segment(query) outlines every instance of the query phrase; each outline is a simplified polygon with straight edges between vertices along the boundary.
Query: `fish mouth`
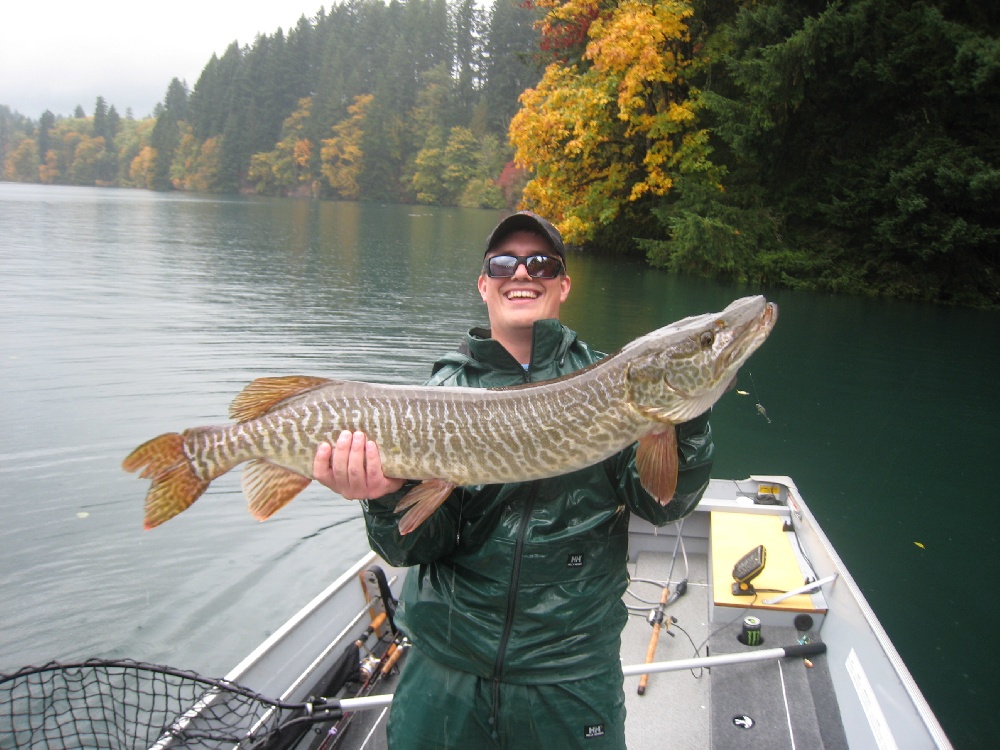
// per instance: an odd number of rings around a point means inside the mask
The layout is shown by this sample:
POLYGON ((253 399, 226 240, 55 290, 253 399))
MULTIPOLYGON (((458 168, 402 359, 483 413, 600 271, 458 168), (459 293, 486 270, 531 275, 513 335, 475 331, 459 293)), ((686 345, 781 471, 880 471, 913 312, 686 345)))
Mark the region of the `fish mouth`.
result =
POLYGON ((762 311, 750 319, 737 326, 738 329, 716 361, 715 373, 718 380, 722 380, 722 375, 734 365, 739 366, 760 346, 770 333, 776 323, 778 315, 778 306, 772 302, 766 302, 762 311))
POLYGON ((776 323, 778 315, 778 308, 776 304, 772 302, 767 302, 763 311, 758 320, 758 325, 762 328, 770 328, 776 323))

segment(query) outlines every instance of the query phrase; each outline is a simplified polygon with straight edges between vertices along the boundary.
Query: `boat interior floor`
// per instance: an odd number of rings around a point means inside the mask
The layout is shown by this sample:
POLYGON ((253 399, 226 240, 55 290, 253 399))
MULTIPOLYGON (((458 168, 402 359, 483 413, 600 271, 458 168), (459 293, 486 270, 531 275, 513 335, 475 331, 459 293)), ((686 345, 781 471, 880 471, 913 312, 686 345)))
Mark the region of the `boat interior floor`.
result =
MULTIPOLYGON (((629 748, 656 748, 668 742, 672 750, 704 750, 810 748, 847 749, 847 743, 824 654, 806 660, 794 657, 650 674, 644 694, 638 695, 639 677, 625 677, 627 717, 626 734, 629 748)), ((796 645, 802 635, 792 627, 762 626, 762 644, 748 647, 739 640, 744 617, 753 614, 752 610, 734 608, 730 619, 709 623, 708 559, 706 554, 692 554, 671 564, 671 554, 643 551, 631 565, 633 582, 624 600, 632 612, 623 634, 622 657, 625 664, 644 663, 653 631, 645 615, 659 603, 662 587, 641 581, 687 580, 687 591, 667 606, 653 661, 670 661, 709 655, 735 654, 761 649, 796 645)))

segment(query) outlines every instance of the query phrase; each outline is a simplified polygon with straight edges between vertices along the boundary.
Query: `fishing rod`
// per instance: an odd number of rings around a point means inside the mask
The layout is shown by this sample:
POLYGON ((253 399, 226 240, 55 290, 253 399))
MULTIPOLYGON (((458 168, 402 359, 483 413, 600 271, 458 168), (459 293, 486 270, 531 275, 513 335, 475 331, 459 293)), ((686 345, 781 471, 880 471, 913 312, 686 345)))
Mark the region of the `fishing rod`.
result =
POLYGON ((357 712, 371 700, 376 700, 384 696, 371 696, 371 693, 380 682, 391 674, 392 670, 410 644, 403 632, 399 632, 380 657, 376 658, 371 654, 360 664, 360 673, 366 679, 353 698, 327 700, 324 705, 324 710, 343 713, 327 731, 317 750, 330 750, 338 745, 357 712))
MULTIPOLYGON (((686 593, 688 577, 690 569, 686 552, 683 542, 683 534, 684 518, 677 521, 677 534, 666 582, 662 583, 645 579, 631 579, 636 582, 654 583, 661 586, 661 594, 659 602, 648 613, 647 620, 653 629, 645 660, 647 664, 653 663, 661 630, 666 622, 667 634, 673 637, 673 633, 669 631, 669 626, 677 622, 676 618, 664 615, 666 608, 675 601, 686 593), (682 553, 685 565, 685 576, 677 585, 675 590, 671 591, 670 586, 679 549, 682 553)), ((640 696, 644 695, 649 677, 649 673, 642 673, 637 691, 640 696)))
MULTIPOLYGON (((660 633, 665 617, 664 611, 670 595, 670 586, 663 585, 659 606, 650 612, 650 619, 653 629, 645 660, 647 664, 653 663, 660 633)), ((641 697, 645 693, 650 673, 646 672, 641 676, 637 692, 641 697)), ((667 628, 671 623, 673 617, 667 617, 667 628)))

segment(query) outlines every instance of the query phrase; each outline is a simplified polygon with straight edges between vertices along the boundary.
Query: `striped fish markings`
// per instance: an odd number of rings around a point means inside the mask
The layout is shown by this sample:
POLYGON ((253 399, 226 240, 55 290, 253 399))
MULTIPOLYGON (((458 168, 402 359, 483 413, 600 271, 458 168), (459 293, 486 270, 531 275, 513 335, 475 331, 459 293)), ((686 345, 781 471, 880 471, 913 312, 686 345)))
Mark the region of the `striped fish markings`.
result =
POLYGON ((638 338, 596 364, 560 379, 499 389, 386 385, 298 376, 254 380, 231 404, 230 415, 237 422, 163 434, 136 448, 123 462, 123 469, 152 480, 145 503, 145 528, 156 527, 189 507, 215 479, 244 462, 242 485, 252 515, 262 521, 284 506, 309 484, 317 446, 335 440, 342 430, 360 430, 377 443, 385 475, 421 480, 397 505, 400 533, 409 533, 427 518, 456 486, 528 481, 567 473, 595 464, 638 441, 637 468, 643 487, 664 505, 673 498, 678 464, 674 424, 689 420, 709 409, 731 385, 741 364, 765 341, 777 320, 777 307, 760 296, 738 299, 721 312, 689 317, 638 338))

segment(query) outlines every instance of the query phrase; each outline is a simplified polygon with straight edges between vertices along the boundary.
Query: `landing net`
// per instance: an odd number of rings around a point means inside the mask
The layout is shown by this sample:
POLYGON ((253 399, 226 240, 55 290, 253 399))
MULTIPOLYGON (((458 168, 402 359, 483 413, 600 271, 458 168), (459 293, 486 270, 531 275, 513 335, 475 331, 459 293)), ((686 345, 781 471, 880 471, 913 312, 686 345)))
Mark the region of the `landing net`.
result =
POLYGON ((283 704, 224 680, 205 678, 193 672, 126 660, 91 660, 69 664, 50 663, 40 667, 27 667, 11 674, 0 674, 0 748, 7 750, 14 748, 97 748, 105 750, 238 747, 243 750, 277 746, 278 734, 303 713, 303 704, 283 704))

